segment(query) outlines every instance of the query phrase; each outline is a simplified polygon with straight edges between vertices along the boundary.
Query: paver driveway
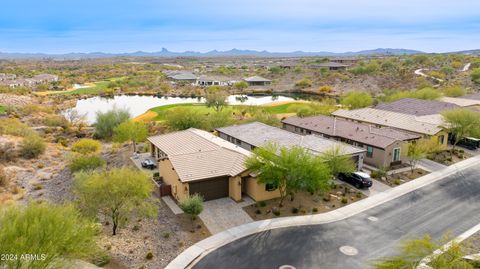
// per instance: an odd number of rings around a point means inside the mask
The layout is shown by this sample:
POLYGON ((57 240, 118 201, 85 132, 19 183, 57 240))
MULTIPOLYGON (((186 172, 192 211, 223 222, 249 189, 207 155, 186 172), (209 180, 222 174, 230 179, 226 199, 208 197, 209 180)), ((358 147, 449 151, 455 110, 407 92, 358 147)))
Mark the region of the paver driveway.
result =
POLYGON ((199 216, 206 226, 209 231, 214 234, 239 225, 248 223, 253 221, 252 218, 241 208, 253 203, 253 202, 249 197, 245 197, 243 202, 238 203, 227 197, 227 198, 216 199, 204 202, 204 209, 199 216))

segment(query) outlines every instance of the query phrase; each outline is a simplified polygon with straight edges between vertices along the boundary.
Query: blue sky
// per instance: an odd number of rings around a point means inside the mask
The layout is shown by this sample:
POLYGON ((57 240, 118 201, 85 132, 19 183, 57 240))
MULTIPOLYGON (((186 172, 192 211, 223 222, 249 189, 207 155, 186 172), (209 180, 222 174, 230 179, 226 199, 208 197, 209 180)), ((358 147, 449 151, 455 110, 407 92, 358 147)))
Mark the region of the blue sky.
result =
POLYGON ((173 51, 191 50, 204 52, 211 50, 246 49, 265 50, 281 52, 298 50, 343 52, 382 47, 419 49, 428 52, 440 52, 480 48, 480 1, 474 0, 328 0, 241 0, 237 1, 221 0, 178 0, 174 1, 154 0, 12 0, 0 4, 0 52, 36 52, 55 53, 78 52, 110 52, 159 51, 163 47, 173 51))

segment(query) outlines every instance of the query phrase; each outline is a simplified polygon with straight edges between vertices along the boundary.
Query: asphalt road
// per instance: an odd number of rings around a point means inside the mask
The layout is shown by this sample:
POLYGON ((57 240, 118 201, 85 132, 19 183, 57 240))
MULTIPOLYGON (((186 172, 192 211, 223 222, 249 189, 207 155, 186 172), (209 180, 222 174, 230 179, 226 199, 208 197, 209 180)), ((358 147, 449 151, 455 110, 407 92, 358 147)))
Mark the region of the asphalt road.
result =
POLYGON ((344 220, 327 224, 276 229, 251 235, 235 241, 213 251, 198 262, 193 269, 277 269, 282 265, 292 265, 299 269, 330 269, 339 268, 346 269, 369 268, 372 259, 394 254, 399 242, 405 239, 429 234, 438 239, 448 231, 454 237, 480 223, 480 165, 476 165, 446 178, 344 220), (340 246, 352 246, 358 250, 358 255, 348 256, 339 251, 340 246), (370 217, 378 218, 372 221, 370 217))

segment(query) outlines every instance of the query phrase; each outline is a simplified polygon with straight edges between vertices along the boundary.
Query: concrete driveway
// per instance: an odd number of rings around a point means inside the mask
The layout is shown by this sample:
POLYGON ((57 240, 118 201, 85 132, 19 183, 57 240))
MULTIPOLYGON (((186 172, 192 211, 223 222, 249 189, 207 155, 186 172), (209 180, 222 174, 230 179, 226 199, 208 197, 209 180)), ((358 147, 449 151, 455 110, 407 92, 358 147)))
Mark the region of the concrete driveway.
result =
POLYGON ((287 264, 304 269, 333 268, 355 269, 371 267, 369 263, 373 259, 394 254, 399 243, 406 239, 429 234, 434 238, 440 238, 448 231, 454 237, 468 230, 480 222, 480 164, 459 170, 439 180, 345 219, 323 224, 274 229, 260 232, 238 239, 211 252, 198 261, 192 268, 199 269, 213 268, 222 269, 239 269, 256 268, 275 269, 287 264))
POLYGON ((204 202, 204 209, 199 216, 206 226, 209 231, 213 234, 215 234, 236 226, 248 223, 254 221, 242 208, 255 202, 250 197, 244 197, 244 201, 238 203, 234 201, 230 198, 226 197, 226 198, 217 199, 204 202))
POLYGON ((358 189, 356 188, 352 185, 348 183, 336 179, 333 181, 337 184, 346 184, 350 187, 355 189, 361 192, 365 195, 367 196, 371 196, 385 191, 391 188, 391 187, 377 180, 373 179, 372 178, 373 183, 371 187, 367 189, 358 189))

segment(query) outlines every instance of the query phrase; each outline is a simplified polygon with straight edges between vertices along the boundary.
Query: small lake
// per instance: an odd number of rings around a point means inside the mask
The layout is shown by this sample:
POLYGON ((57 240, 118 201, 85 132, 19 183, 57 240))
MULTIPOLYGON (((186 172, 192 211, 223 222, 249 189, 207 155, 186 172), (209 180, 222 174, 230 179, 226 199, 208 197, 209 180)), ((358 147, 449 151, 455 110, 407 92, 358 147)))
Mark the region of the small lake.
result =
MULTIPOLYGON (((125 95, 118 95, 111 97, 94 97, 78 100, 74 109, 78 111, 79 113, 87 115, 87 120, 90 124, 95 122, 96 112, 105 112, 115 107, 128 109, 132 116, 132 117, 136 117, 144 113, 149 109, 154 107, 174 104, 197 103, 203 103, 205 98, 197 97, 178 97, 125 95)), ((229 105, 263 105, 288 101, 299 100, 307 100, 313 98, 312 96, 300 95, 230 95, 227 100, 229 105)))

